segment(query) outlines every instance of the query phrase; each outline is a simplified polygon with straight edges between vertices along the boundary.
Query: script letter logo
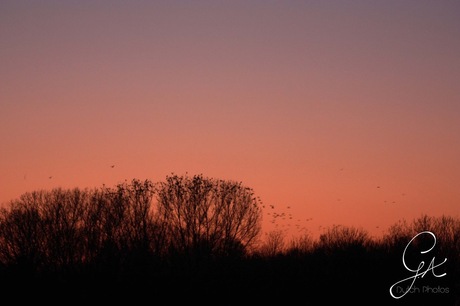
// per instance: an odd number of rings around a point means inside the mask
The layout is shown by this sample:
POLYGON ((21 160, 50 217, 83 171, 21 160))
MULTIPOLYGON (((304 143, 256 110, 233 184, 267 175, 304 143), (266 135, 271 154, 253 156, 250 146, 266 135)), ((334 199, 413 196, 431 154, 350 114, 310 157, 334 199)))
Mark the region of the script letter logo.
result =
MULTIPOLYGON (((405 247, 402 257, 402 261, 405 268, 409 271, 416 274, 401 280, 395 283, 390 287, 389 291, 392 297, 396 299, 402 298, 405 295, 411 290, 414 284, 417 277, 423 278, 429 270, 432 272, 433 276, 438 277, 442 277, 446 275, 445 273, 438 275, 436 274, 434 269, 440 266, 446 262, 447 258, 444 259, 441 263, 435 264, 435 257, 433 257, 430 263, 424 272, 422 269, 425 265, 425 261, 422 260, 415 269, 409 267, 406 261, 406 252, 408 248, 411 244, 414 239, 421 235, 431 235, 433 238, 433 244, 428 250, 420 251, 421 255, 429 252, 433 249, 436 244, 436 238, 435 234, 429 231, 423 231, 414 236, 405 247), (400 289, 402 284, 406 282, 410 282, 410 284, 405 291, 402 289, 402 294, 398 296, 394 294, 393 289, 396 285, 400 289)), ((399 289, 397 293, 401 293, 399 289)))

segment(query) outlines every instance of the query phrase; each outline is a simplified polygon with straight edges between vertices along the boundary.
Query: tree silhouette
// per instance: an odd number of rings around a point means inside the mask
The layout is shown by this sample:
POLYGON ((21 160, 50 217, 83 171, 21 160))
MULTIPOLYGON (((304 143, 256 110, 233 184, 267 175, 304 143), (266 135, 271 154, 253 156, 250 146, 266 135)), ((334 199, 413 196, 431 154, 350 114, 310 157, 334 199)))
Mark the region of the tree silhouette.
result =
POLYGON ((90 204, 86 209, 84 221, 84 226, 87 253, 86 257, 91 259, 97 267, 103 267, 113 275, 114 271, 125 273, 128 268, 139 266, 150 256, 160 256, 164 248, 164 237, 155 219, 153 208, 154 186, 151 181, 133 180, 129 183, 125 182, 119 184, 114 188, 105 187, 94 192, 91 197, 90 204))
POLYGON ((314 241, 310 235, 308 234, 304 234, 299 237, 295 237, 291 240, 287 249, 291 255, 295 256, 296 255, 306 255, 312 252, 314 248, 314 241))
POLYGON ((427 276, 416 280, 420 287, 450 289, 448 294, 414 294, 404 297, 403 305, 423 305, 430 304, 457 305, 460 301, 460 219, 449 216, 438 217, 423 215, 411 221, 401 220, 391 226, 381 238, 372 238, 362 228, 339 225, 328 228, 315 240, 306 234, 286 244, 283 232, 274 230, 261 239, 261 203, 252 190, 239 182, 204 177, 200 175, 180 176, 172 174, 163 181, 156 183, 138 180, 126 181, 115 186, 90 189, 56 189, 27 192, 0 210, 0 284, 3 299, 9 295, 19 302, 36 302, 39 296, 46 302, 73 300, 83 302, 90 300, 107 303, 125 300, 129 302, 168 298, 171 303, 203 301, 204 295, 212 305, 237 305, 242 301, 272 304, 321 301, 322 305, 332 303, 338 299, 356 304, 369 304, 378 300, 388 305, 396 303, 387 292, 390 285, 409 276, 401 261, 402 252, 414 235, 423 231, 432 231, 436 236, 436 246, 428 255, 420 252, 434 245, 432 235, 421 236, 413 242, 407 252, 407 259, 413 267, 423 259, 426 263, 434 256, 437 264, 447 257, 447 263, 435 269, 438 274, 446 273, 445 277, 439 278, 427 276), (17 294, 17 288, 21 288, 25 294, 17 294))
POLYGON ((282 230, 273 230, 269 232, 268 231, 264 244, 260 247, 259 252, 265 256, 272 257, 281 254, 285 251, 285 235, 282 230))
POLYGON ((2 208, 0 212, 0 260, 4 265, 19 266, 24 269, 32 269, 31 272, 41 266, 44 257, 43 246, 43 235, 40 216, 38 207, 33 206, 28 201, 29 199, 34 200, 41 197, 41 193, 25 194, 18 200, 11 202, 10 209, 2 208))
POLYGON ((336 252, 340 250, 348 251, 353 249, 354 250, 365 249, 370 241, 368 234, 365 230, 351 226, 336 225, 332 227, 327 229, 324 233, 320 235, 319 240, 318 247, 323 249, 327 252, 336 252))
POLYGON ((252 189, 244 186, 241 182, 236 182, 203 177, 202 175, 196 175, 192 177, 172 175, 167 177, 165 182, 161 182, 157 189, 159 219, 166 228, 167 236, 170 240, 169 244, 175 251, 188 253, 201 256, 216 255, 229 255, 248 251, 254 246, 261 230, 261 209, 259 203, 259 199, 255 197, 252 189))

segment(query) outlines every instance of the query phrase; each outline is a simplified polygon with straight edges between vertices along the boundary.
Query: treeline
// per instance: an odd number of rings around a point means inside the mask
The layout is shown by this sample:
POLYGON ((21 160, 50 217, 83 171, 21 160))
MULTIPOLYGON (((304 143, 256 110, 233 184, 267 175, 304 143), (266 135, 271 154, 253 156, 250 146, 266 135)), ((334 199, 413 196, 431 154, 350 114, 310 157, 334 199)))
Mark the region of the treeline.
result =
MULTIPOLYGON (((288 241, 281 232, 272 231, 263 240, 261 234, 262 206, 252 189, 239 182, 208 178, 201 175, 181 176, 173 174, 161 182, 133 180, 116 186, 91 189, 58 189, 30 192, 11 202, 0 211, 0 287, 4 297, 9 296, 17 301, 78 302, 149 301, 153 304, 166 300, 168 305, 177 302, 198 302, 211 305, 230 305, 252 303, 285 304, 294 301, 307 305, 324 304, 328 301, 337 301, 372 304, 377 300, 385 303, 454 305, 459 302, 460 270, 459 262, 460 246, 460 220, 450 216, 434 217, 424 215, 411 222, 401 221, 392 226, 381 239, 371 239, 367 232, 355 227, 335 226, 324 231, 316 241, 307 235, 288 241), (420 276, 412 286, 412 292, 398 300, 390 296, 389 289, 395 283, 418 272, 420 276), (429 231, 435 235, 425 234, 410 240, 423 231, 429 231)), ((398 290, 407 289, 408 282, 398 290)))

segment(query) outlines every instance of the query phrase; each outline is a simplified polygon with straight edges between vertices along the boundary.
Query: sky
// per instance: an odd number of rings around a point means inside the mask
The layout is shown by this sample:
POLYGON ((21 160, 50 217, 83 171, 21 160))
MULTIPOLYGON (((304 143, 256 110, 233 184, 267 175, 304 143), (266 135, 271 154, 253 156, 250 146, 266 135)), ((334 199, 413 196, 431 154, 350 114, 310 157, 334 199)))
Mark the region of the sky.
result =
POLYGON ((460 217, 460 1, 24 1, 1 0, 0 10, 0 202, 5 205, 25 192, 56 188, 88 188, 110 186, 131 179, 161 181, 171 174, 204 176, 241 182, 252 189, 265 205, 263 216, 263 231, 281 230, 289 235, 316 234, 333 225, 358 226, 376 237, 400 219, 411 220, 424 214, 460 217), (272 224, 274 214, 286 216, 272 224))

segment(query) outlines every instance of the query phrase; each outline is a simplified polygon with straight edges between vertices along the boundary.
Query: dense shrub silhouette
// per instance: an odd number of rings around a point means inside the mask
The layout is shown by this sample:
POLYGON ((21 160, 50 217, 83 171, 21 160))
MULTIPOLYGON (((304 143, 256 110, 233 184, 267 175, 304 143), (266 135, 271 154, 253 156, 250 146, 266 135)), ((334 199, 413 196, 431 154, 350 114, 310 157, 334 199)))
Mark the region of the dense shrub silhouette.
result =
POLYGON ((391 226, 381 238, 371 238, 364 229, 339 225, 328 228, 315 240, 306 235, 288 240, 281 231, 273 231, 261 237, 261 203, 251 189, 238 182, 195 176, 178 176, 173 174, 161 182, 133 180, 115 186, 90 189, 56 189, 26 193, 0 210, 0 287, 5 299, 9 295, 18 302, 38 301, 57 302, 75 301, 130 302, 165 299, 171 304, 182 301, 213 305, 233 305, 252 302, 272 305, 298 303, 310 304, 351 303, 358 305, 374 304, 377 300, 387 305, 459 305, 460 268, 459 264, 460 238, 460 219, 448 216, 435 217, 424 215, 412 221, 402 220, 391 226), (421 231, 432 231, 436 236, 436 245, 428 255, 419 252, 433 245, 433 237, 429 235, 417 237, 407 249, 408 257, 413 267, 423 260, 427 261, 424 270, 433 256, 437 264, 447 257, 446 264, 435 269, 437 274, 446 273, 445 277, 437 278, 430 273, 416 281, 418 288, 448 288, 449 293, 409 294, 400 300, 393 299, 388 292, 392 284, 413 274, 402 265, 402 254, 411 239, 421 231), (16 294, 18 288, 25 294, 16 294))

